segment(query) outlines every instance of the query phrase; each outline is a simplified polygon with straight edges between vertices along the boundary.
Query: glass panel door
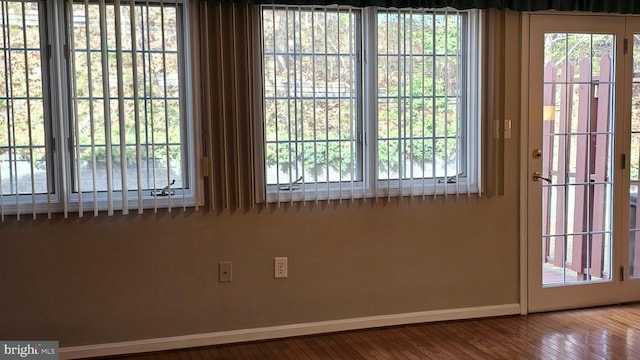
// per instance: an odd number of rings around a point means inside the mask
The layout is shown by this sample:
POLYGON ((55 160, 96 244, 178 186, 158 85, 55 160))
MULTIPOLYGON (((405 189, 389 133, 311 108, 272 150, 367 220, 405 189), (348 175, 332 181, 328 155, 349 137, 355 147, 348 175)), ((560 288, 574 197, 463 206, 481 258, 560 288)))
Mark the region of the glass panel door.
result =
POLYGON ((613 34, 572 33, 567 32, 550 32, 544 34, 544 63, 542 177, 542 192, 543 286, 552 286, 611 280, 612 200, 612 167, 611 146, 613 142, 613 106, 615 84, 612 80, 614 72, 615 38, 613 34))
POLYGON ((630 166, 629 207, 629 258, 628 271, 627 275, 631 278, 640 278, 640 212, 638 208, 638 193, 640 186, 640 78, 640 34, 633 33, 633 53, 631 85, 631 122, 630 126, 631 130, 630 166))
POLYGON ((529 142, 530 146, 528 196, 529 311, 549 310, 614 303, 619 302, 620 290, 618 279, 613 275, 614 261, 614 177, 615 131, 619 122, 618 115, 621 71, 618 71, 617 59, 622 57, 625 24, 614 17, 597 16, 532 15, 530 19, 529 142))
POLYGON ((629 93, 626 97, 625 109, 629 109, 626 113, 630 117, 625 122, 625 134, 627 134, 625 151, 628 155, 628 174, 623 178, 629 182, 623 184, 626 192, 628 188, 628 198, 624 197, 624 202, 621 207, 622 215, 629 227, 623 228, 628 235, 624 237, 626 243, 623 247, 621 273, 623 280, 621 284, 622 292, 621 302, 640 301, 640 210, 639 206, 640 178, 640 18, 626 17, 627 33, 628 58, 625 70, 629 93))

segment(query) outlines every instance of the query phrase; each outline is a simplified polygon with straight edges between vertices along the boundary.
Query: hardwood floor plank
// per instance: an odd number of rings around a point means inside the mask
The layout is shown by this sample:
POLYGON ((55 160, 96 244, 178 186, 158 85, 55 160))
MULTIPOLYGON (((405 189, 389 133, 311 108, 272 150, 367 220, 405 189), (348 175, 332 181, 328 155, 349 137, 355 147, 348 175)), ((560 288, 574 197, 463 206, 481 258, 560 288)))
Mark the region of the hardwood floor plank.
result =
POLYGON ((323 336, 324 340, 334 348, 336 353, 338 357, 344 356, 348 359, 357 360, 365 360, 367 359, 357 352, 349 343, 345 341, 345 339, 341 337, 329 336, 323 336))
POLYGON ((241 353, 237 346, 230 346, 228 347, 221 347, 222 359, 226 359, 250 360, 246 357, 245 356, 242 352, 241 353))
POLYGON ((274 356, 274 355, 269 352, 265 352, 265 351, 266 350, 261 347, 261 343, 249 343, 245 344, 246 348, 250 351, 253 356, 253 359, 260 359, 277 360, 274 356))
POLYGON ((310 348, 303 339, 304 338, 293 338, 291 340, 295 346, 300 352, 300 353, 305 355, 306 356, 308 360, 318 360, 322 358, 310 348))
POLYGON ((267 341, 263 344, 268 347, 270 352, 275 355, 280 354, 284 354, 280 358, 284 359, 293 360, 304 360, 294 351, 291 348, 288 341, 275 342, 267 341))
POLYGON ((315 343, 318 349, 322 349, 327 356, 323 358, 333 359, 342 356, 348 356, 345 354, 341 354, 338 352, 330 341, 327 341, 327 335, 322 335, 320 336, 310 337, 309 340, 315 343))
POLYGON ((389 328, 378 332, 377 334, 381 337, 382 341, 389 344, 393 350, 391 351, 396 351, 400 354, 405 358, 411 360, 422 360, 427 359, 424 354, 419 351, 415 349, 415 345, 408 336, 397 328, 389 328))
POLYGON ((467 359, 471 360, 494 359, 555 359, 568 360, 597 359, 640 359, 640 304, 627 305, 536 314, 525 316, 509 316, 492 318, 431 323, 352 331, 284 339, 177 350, 117 357, 122 360, 196 360, 209 359, 242 360, 267 359, 284 360, 418 360, 467 359))
POLYGON ((222 355, 219 348, 215 347, 206 347, 208 348, 203 348, 204 352, 208 359, 216 360, 220 360, 223 359, 222 355))

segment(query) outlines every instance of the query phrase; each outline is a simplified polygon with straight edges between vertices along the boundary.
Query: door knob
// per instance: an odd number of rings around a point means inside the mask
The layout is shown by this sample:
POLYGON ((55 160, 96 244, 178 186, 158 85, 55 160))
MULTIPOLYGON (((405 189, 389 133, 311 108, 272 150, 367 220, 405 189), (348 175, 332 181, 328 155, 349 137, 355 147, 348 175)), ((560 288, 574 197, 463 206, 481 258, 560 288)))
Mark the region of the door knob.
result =
POLYGON ((537 182, 541 180, 543 180, 547 182, 547 183, 551 183, 552 182, 551 179, 543 177, 542 177, 540 172, 539 171, 535 171, 532 175, 532 177, 533 181, 537 182))
POLYGON ((540 149, 534 149, 532 152, 532 156, 534 159, 538 159, 542 157, 542 150, 540 149))

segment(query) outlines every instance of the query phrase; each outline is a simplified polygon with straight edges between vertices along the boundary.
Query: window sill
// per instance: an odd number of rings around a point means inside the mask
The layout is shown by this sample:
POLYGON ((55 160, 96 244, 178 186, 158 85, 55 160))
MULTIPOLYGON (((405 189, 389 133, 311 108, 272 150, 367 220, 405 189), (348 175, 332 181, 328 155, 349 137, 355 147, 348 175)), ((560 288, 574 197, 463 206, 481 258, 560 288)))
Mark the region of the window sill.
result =
MULTIPOLYGON (((30 216, 33 214, 64 213, 64 206, 57 196, 52 196, 49 204, 46 199, 38 198, 35 203, 22 203, 18 205, 14 202, 9 204, 5 201, 0 208, 0 216, 30 216)), ((129 213, 137 212, 140 207, 142 210, 165 209, 171 209, 190 208, 202 205, 202 201, 197 201, 196 197, 192 195, 185 196, 177 195, 170 198, 166 197, 159 198, 145 197, 142 200, 142 206, 139 207, 138 199, 132 198, 127 200, 128 209, 129 213)), ((79 214, 81 210, 83 215, 94 213, 96 204, 98 213, 108 213, 109 205, 106 197, 101 196, 97 201, 86 199, 81 203, 77 201, 70 201, 67 205, 67 212, 79 214)), ((112 203, 113 213, 123 213, 121 197, 116 200, 117 195, 114 196, 112 203)))
POLYGON ((266 200, 267 203, 299 202, 306 201, 349 200, 356 199, 371 198, 429 196, 452 196, 476 194, 480 192, 478 184, 464 182, 447 184, 435 182, 433 180, 419 181, 404 181, 400 182, 396 180, 387 181, 383 180, 378 182, 377 188, 366 188, 361 185, 359 186, 349 187, 350 183, 346 183, 342 188, 333 184, 329 186, 320 184, 314 185, 302 185, 298 188, 293 190, 279 189, 275 186, 271 186, 267 187, 266 200))

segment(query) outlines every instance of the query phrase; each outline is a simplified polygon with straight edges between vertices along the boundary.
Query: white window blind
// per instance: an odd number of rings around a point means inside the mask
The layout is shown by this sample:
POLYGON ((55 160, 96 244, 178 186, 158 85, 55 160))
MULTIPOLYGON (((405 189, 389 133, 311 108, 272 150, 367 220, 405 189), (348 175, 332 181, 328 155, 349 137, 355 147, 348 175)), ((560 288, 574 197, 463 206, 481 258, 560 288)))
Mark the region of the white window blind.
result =
POLYGON ((184 28, 186 7, 179 0, 126 2, 114 1, 1 1, 3 74, 5 81, 2 97, 0 125, 0 202, 1 215, 31 212, 34 216, 41 212, 77 212, 81 217, 87 210, 97 216, 101 210, 112 216, 117 209, 124 214, 135 208, 140 214, 144 208, 185 208, 195 203, 190 115, 185 109, 188 92, 184 28))
POLYGON ((480 185, 480 100, 480 30, 478 11, 460 11, 445 9, 385 9, 332 6, 323 8, 264 6, 262 10, 263 105, 266 186, 267 202, 279 202, 333 200, 378 197, 430 196, 479 193, 480 185))

